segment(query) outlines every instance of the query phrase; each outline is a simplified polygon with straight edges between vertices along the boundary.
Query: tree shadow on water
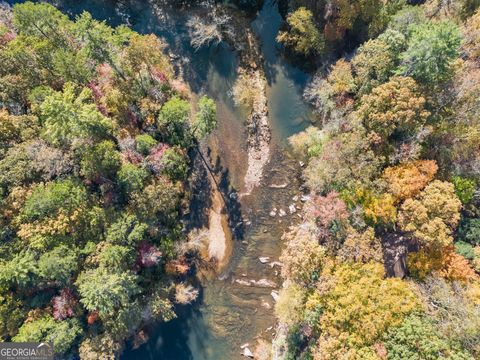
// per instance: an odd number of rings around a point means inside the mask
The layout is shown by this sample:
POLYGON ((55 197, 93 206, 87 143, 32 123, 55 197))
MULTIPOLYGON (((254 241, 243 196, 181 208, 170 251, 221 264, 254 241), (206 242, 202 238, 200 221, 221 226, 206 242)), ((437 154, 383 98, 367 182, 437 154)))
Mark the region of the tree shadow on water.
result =
POLYGON ((191 193, 191 199, 189 204, 188 215, 186 216, 185 229, 187 232, 195 229, 199 229, 204 227, 208 227, 209 221, 209 212, 212 205, 212 201, 211 194, 212 190, 211 183, 208 172, 200 156, 197 152, 192 152, 191 157, 193 163, 190 178, 192 179, 189 185, 191 193))
POLYGON ((209 359, 204 349, 207 349, 209 340, 208 335, 207 325, 200 310, 203 302, 203 293, 201 290, 198 298, 194 304, 188 305, 176 305, 175 310, 177 317, 169 322, 154 323, 144 329, 149 335, 149 339, 146 343, 134 350, 132 346, 132 341, 127 342, 127 347, 119 359, 126 360, 138 360, 136 359, 149 360, 159 359, 168 360, 178 360, 209 359))
POLYGON ((233 239, 238 240, 242 240, 244 237, 244 224, 242 218, 242 211, 238 196, 238 191, 231 185, 230 178, 230 173, 228 168, 224 168, 221 164, 221 159, 217 156, 215 163, 214 172, 220 179, 218 182, 220 192, 222 193, 225 205, 229 226, 232 232, 233 239))

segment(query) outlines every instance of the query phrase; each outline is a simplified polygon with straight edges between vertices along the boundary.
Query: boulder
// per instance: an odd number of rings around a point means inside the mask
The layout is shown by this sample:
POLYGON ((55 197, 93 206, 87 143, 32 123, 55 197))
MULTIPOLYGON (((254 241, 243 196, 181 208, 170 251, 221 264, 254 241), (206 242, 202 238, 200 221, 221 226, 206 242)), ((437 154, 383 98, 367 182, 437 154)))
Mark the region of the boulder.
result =
POLYGON ((247 347, 246 346, 243 350, 243 352, 241 354, 246 357, 253 358, 254 356, 250 349, 247 347))

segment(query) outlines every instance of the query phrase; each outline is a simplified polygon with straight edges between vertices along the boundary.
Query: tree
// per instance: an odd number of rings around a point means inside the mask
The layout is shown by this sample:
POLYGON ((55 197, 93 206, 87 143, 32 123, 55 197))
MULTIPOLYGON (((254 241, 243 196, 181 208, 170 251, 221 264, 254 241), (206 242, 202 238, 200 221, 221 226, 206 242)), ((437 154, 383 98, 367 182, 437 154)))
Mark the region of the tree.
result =
POLYGON ((452 244, 452 233, 459 221, 460 215, 461 203, 456 196, 454 190, 454 186, 450 183, 436 180, 431 183, 420 193, 416 199, 408 199, 402 204, 398 222, 401 229, 407 232, 411 232, 413 237, 417 238, 422 244, 428 247, 445 246, 452 244))
POLYGON ((303 158, 311 158, 320 155, 324 143, 327 139, 325 133, 321 130, 314 126, 310 126, 305 130, 293 135, 288 139, 289 143, 292 147, 294 152, 299 156, 303 158))
POLYGON ((5 341, 9 338, 15 336, 19 328, 23 322, 25 314, 22 309, 22 304, 20 300, 11 295, 7 294, 3 295, 3 293, 0 297, 0 340, 5 341))
POLYGON ((379 137, 379 141, 383 142, 389 139, 394 133, 401 134, 411 134, 425 123, 430 113, 425 108, 425 98, 421 96, 419 89, 416 83, 412 78, 406 77, 392 77, 390 81, 373 89, 371 93, 362 97, 360 105, 357 112, 359 116, 363 121, 366 129, 379 137))
POLYGON ((69 284, 72 276, 78 269, 78 254, 76 249, 72 249, 64 245, 61 245, 46 253, 41 255, 38 261, 38 272, 39 276, 48 281, 54 281, 61 285, 65 286, 69 284))
POLYGON ((133 164, 129 163, 124 163, 121 167, 117 174, 117 178, 121 189, 127 196, 133 192, 141 190, 143 187, 144 182, 148 176, 148 172, 144 169, 133 164))
POLYGON ((397 60, 399 53, 399 49, 405 41, 404 35, 393 30, 388 30, 390 31, 377 39, 369 40, 359 47, 357 53, 352 60, 352 65, 355 75, 355 82, 358 89, 358 93, 361 95, 369 93, 375 87, 387 82, 390 77, 395 71, 397 64, 397 60))
POLYGON ((465 178, 457 176, 452 177, 452 182, 455 187, 455 192, 457 196, 464 206, 472 201, 477 187, 476 182, 472 179, 465 178))
POLYGON ((16 342, 52 342, 56 355, 66 355, 83 332, 78 320, 74 319, 65 320, 56 322, 50 315, 45 315, 29 322, 26 322, 20 327, 19 332, 12 340, 16 342))
POLYGON ((151 136, 147 134, 140 134, 135 137, 136 147, 137 152, 145 156, 147 156, 152 148, 157 144, 157 141, 151 136))
POLYGON ((13 287, 26 288, 32 284, 35 278, 36 270, 35 254, 30 251, 24 251, 14 255, 10 261, 7 261, 0 264, 0 284, 5 288, 13 287))
POLYGON ((145 238, 147 229, 148 228, 147 224, 141 222, 133 215, 122 214, 122 215, 117 221, 113 222, 107 231, 106 237, 106 241, 112 244, 121 245, 132 247, 136 246, 145 238))
POLYGON ((39 103, 37 111, 44 125, 43 135, 48 142, 57 146, 70 144, 73 140, 78 138, 101 139, 111 134, 113 127, 112 122, 98 111, 96 105, 91 103, 92 92, 89 88, 84 88, 79 91, 77 87, 71 83, 66 83, 62 92, 47 91, 45 94, 39 94, 45 98, 39 103))
POLYGON ((113 142, 107 140, 99 143, 94 146, 87 149, 83 155, 80 165, 81 167, 81 175, 90 180, 101 183, 115 178, 116 174, 120 167, 120 155, 113 142))
POLYGON ((388 352, 388 359, 397 360, 409 359, 414 360, 433 359, 438 359, 440 355, 442 359, 473 359, 473 356, 461 348, 459 344, 451 341, 440 334, 436 328, 434 323, 424 316, 415 315, 411 315, 404 320, 400 326, 390 329, 386 335, 384 343, 388 352))
POLYGON ((189 126, 190 107, 187 101, 183 100, 178 97, 173 97, 162 106, 158 119, 158 127, 163 137, 171 144, 183 146, 189 146, 191 141, 190 135, 189 126))
POLYGON ((178 147, 173 147, 166 150, 165 151, 162 157, 161 164, 162 169, 161 173, 173 181, 182 181, 186 179, 188 168, 188 158, 182 149, 178 147))
POLYGON ((45 184, 40 184, 36 186, 31 194, 27 199, 21 211, 20 216, 21 220, 31 222, 37 220, 41 220, 47 217, 57 217, 60 211, 64 211, 69 214, 86 203, 87 199, 86 189, 81 185, 70 179, 67 179, 45 184))
POLYGON ((413 252, 408 255, 407 262, 411 275, 419 279, 424 279, 431 274, 453 281, 459 281, 466 282, 476 280, 476 274, 469 264, 469 262, 461 255, 455 253, 453 246, 448 246, 443 248, 438 248, 422 249, 417 252, 413 252))
POLYGON ((80 301, 88 311, 98 311, 100 315, 105 317, 112 316, 119 308, 127 306, 131 300, 131 297, 137 294, 141 291, 137 283, 137 276, 128 271, 119 273, 111 272, 104 268, 99 268, 85 271, 80 274, 76 282, 80 296, 80 301))
POLYGON ((292 325, 302 320, 302 314, 304 307, 304 298, 306 294, 306 289, 303 287, 295 283, 291 283, 288 287, 283 287, 280 292, 279 297, 275 305, 275 313, 279 320, 283 323, 288 325, 292 325))
POLYGON ((381 244, 379 239, 375 235, 374 229, 372 227, 368 227, 362 232, 358 232, 352 228, 350 228, 343 244, 339 251, 339 257, 344 261, 353 261, 366 263, 372 261, 382 262, 383 256, 381 244))
POLYGON ((308 185, 313 191, 320 192, 327 192, 330 190, 335 190, 339 191, 345 188, 354 188, 360 184, 367 186, 371 182, 378 172, 383 160, 382 157, 378 156, 372 151, 363 131, 358 130, 342 133, 328 140, 323 146, 321 154, 311 160, 304 172, 308 185))
POLYGON ((317 344, 317 355, 322 359, 335 359, 347 354, 351 358, 365 358, 360 354, 372 352, 369 348, 382 338, 386 330, 391 327, 400 325, 406 316, 420 309, 420 304, 414 292, 408 283, 396 278, 384 279, 384 270, 381 264, 371 262, 366 264, 335 264, 334 266, 326 267, 322 273, 321 287, 310 295, 306 301, 306 308, 313 312, 315 308, 320 311, 320 318, 315 326, 320 335, 317 344))
POLYGON ((420 286, 423 301, 427 313, 432 320, 435 327, 443 337, 448 338, 452 344, 459 344, 464 349, 472 354, 474 359, 480 355, 480 308, 477 301, 478 297, 472 297, 469 292, 469 288, 455 282, 451 283, 439 277, 428 277, 420 286))
POLYGON ((60 29, 66 28, 72 24, 69 20, 67 15, 63 14, 53 6, 45 3, 35 4, 32 2, 28 1, 24 3, 16 5, 13 10, 13 23, 17 31, 25 35, 48 39, 52 41, 60 41, 65 40, 64 33, 61 32, 60 29))
POLYGON ((314 237, 306 231, 300 229, 294 236, 292 240, 288 241, 286 248, 283 251, 280 260, 283 264, 282 271, 282 276, 287 279, 289 279, 298 284, 302 284, 305 286, 309 286, 313 284, 320 274, 324 264, 326 252, 324 247, 320 246, 314 237))
POLYGON ((389 194, 377 194, 367 189, 358 188, 354 192, 353 197, 352 195, 350 201, 353 205, 360 204, 363 208, 364 219, 371 225, 391 226, 395 223, 397 216, 397 210, 394 203, 394 198, 389 194))
POLYGON ((164 221, 165 223, 169 223, 178 217, 178 208, 180 204, 181 192, 182 189, 178 183, 175 184, 161 177, 145 187, 142 191, 138 192, 132 193, 131 200, 129 205, 133 212, 143 221, 150 222, 164 221))
POLYGON ((475 245, 480 245, 480 219, 476 218, 468 218, 461 221, 460 227, 457 234, 459 238, 470 244, 475 245))
POLYGON ((187 21, 187 25, 190 31, 190 43, 193 48, 197 50, 205 46, 211 45, 215 46, 225 40, 232 40, 235 38, 234 29, 232 25, 232 20, 231 16, 222 11, 220 7, 216 7, 204 17, 194 15, 187 21))
POLYGON ((199 292, 197 289, 196 289, 191 285, 186 285, 183 283, 181 283, 176 285, 175 290, 175 300, 177 303, 185 305, 185 304, 189 304, 196 300, 198 296, 199 292))
POLYGON ((135 259, 133 249, 130 247, 108 243, 99 243, 97 246, 97 253, 98 263, 99 267, 102 267, 111 271, 126 271, 132 268, 135 259))
POLYGON ((87 337, 81 344, 79 348, 79 352, 81 360, 95 360, 99 359, 110 360, 115 360, 119 351, 121 350, 121 344, 114 340, 111 334, 107 334, 103 333, 105 334, 100 334, 93 337, 87 337))
POLYGON ((217 127, 216 106, 215 102, 211 99, 206 96, 202 96, 198 102, 198 111, 196 115, 196 120, 193 131, 193 135, 198 136, 200 139, 208 135, 217 127))
POLYGON ((277 41, 281 42, 288 46, 292 47, 297 52, 306 56, 320 54, 324 51, 325 46, 324 39, 322 35, 317 28, 313 20, 313 16, 312 12, 304 7, 300 7, 292 13, 288 15, 287 22, 290 28, 289 32, 280 32, 277 37, 277 41))
POLYGON ((14 186, 18 186, 24 183, 28 183, 34 180, 36 175, 31 160, 28 155, 28 150, 24 143, 19 145, 12 147, 7 151, 5 155, 0 161, 0 183, 2 187, 2 191, 5 193, 8 189, 14 186))
POLYGON ((437 163, 433 160, 418 160, 386 168, 383 173, 383 177, 387 183, 388 191, 393 195, 397 202, 400 202, 408 198, 416 197, 420 191, 424 189, 427 184, 432 181, 438 169, 437 163))
POLYGON ((397 74, 414 78, 419 83, 432 89, 443 83, 451 78, 453 74, 453 62, 458 56, 461 39, 459 30, 456 24, 450 21, 435 22, 430 21, 417 25, 413 25, 409 28, 410 36, 407 50, 401 55, 402 63, 397 74))
POLYGON ((412 26, 421 24, 427 21, 423 7, 419 6, 406 6, 393 15, 388 26, 391 29, 398 31, 407 37, 412 26))

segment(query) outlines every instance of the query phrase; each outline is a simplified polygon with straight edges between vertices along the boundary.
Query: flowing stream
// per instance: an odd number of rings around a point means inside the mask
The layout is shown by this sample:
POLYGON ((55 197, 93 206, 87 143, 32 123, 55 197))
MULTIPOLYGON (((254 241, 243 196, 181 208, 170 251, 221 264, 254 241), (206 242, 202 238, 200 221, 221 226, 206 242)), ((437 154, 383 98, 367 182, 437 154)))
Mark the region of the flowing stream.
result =
MULTIPOLYGON (((280 289, 279 267, 261 263, 258 257, 269 257, 269 262, 278 261, 282 244, 281 237, 285 229, 295 221, 297 214, 290 214, 289 205, 301 205, 300 201, 292 199, 300 195, 299 164, 291 158, 286 148, 286 138, 308 126, 313 118, 309 108, 302 100, 301 94, 309 76, 301 70, 287 63, 282 57, 275 39, 282 20, 276 5, 267 0, 264 6, 251 25, 261 44, 264 71, 267 79, 267 93, 270 125, 272 129, 271 158, 264 171, 262 185, 240 200, 243 230, 238 238, 234 240, 232 254, 227 265, 220 274, 208 279, 201 280, 201 295, 194 305, 177 307, 178 317, 171 322, 155 324, 148 331, 150 337, 148 342, 134 350, 130 342, 120 358, 125 360, 146 359, 180 360, 187 359, 203 360, 234 359, 241 358, 241 345, 248 342, 252 351, 258 337, 271 341, 275 322, 273 311, 274 302, 270 291, 280 289), (245 281, 266 279, 275 283, 275 288, 266 287, 246 286, 245 281), (286 216, 269 215, 273 208, 285 210, 286 216)), ((168 8, 162 3, 136 0, 119 2, 111 0, 55 0, 53 5, 73 16, 85 10, 91 13, 95 19, 104 20, 110 25, 127 24, 140 33, 154 33, 165 39, 180 68, 180 73, 195 93, 206 93, 216 100, 219 126, 211 141, 217 149, 212 160, 222 168, 222 178, 233 189, 241 191, 247 166, 245 114, 234 106, 230 94, 237 75, 238 54, 227 45, 222 44, 195 52, 191 47, 186 22, 193 9, 184 12, 168 8)))

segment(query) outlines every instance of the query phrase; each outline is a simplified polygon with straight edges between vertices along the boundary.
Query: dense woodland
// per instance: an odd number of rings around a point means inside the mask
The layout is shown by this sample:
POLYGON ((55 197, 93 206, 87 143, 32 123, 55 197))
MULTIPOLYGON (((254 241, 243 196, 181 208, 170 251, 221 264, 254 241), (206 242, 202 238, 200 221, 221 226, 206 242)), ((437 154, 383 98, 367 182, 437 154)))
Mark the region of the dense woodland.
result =
POLYGON ((181 217, 190 200, 188 184, 191 153, 197 151, 198 141, 216 127, 216 109, 213 100, 202 96, 192 109, 188 88, 175 77, 162 41, 154 35, 140 35, 124 26, 113 28, 95 20, 86 12, 71 20, 51 5, 27 2, 12 8, 2 7, 0 17, 0 275, 0 340, 5 341, 51 341, 59 358, 71 353, 79 353, 82 359, 103 359, 114 358, 124 340, 145 322, 153 319, 168 320, 174 317, 173 302, 189 303, 199 292, 181 281, 190 265, 178 245, 185 237, 181 217))
POLYGON ((480 354, 480 194, 478 187, 480 176, 480 101, 480 12, 476 12, 479 1, 427 1, 422 4, 409 4, 403 1, 295 1, 286 18, 288 25, 276 38, 301 58, 326 58, 339 51, 346 55, 326 66, 321 67, 303 95, 316 109, 319 124, 291 137, 290 142, 297 155, 307 163, 302 175, 311 193, 305 206, 302 224, 290 233, 281 260, 284 264, 282 275, 287 280, 276 307, 278 318, 287 329, 287 336, 278 346, 284 349, 284 359, 479 359, 480 354))

